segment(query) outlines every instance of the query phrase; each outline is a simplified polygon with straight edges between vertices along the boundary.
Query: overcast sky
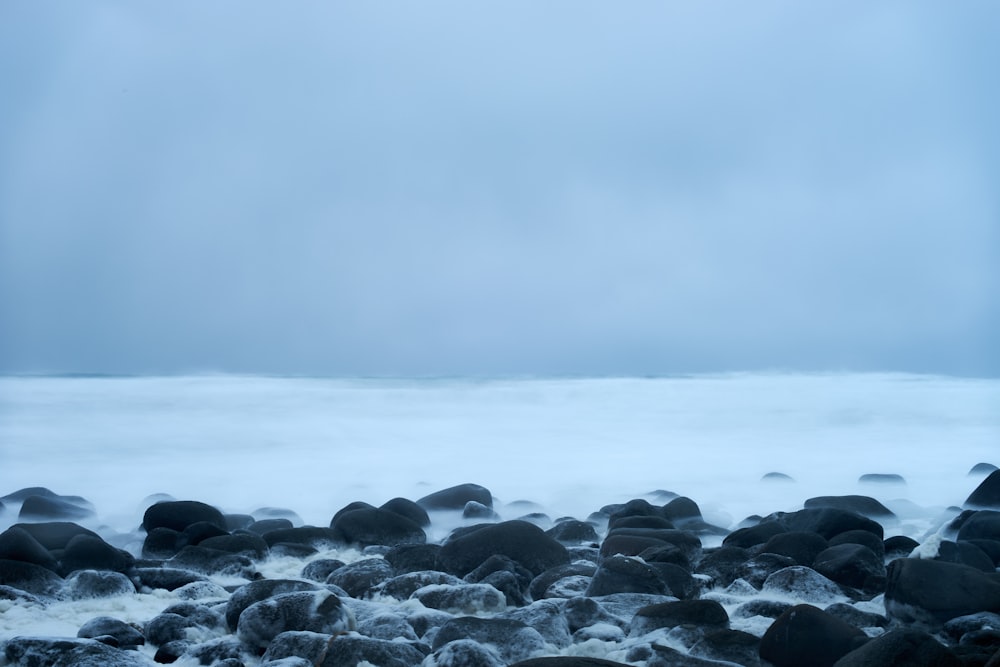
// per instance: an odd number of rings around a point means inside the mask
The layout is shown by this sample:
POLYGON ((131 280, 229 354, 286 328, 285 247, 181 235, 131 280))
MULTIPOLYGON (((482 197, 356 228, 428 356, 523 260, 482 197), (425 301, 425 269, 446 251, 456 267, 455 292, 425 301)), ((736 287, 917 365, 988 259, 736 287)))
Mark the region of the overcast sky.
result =
POLYGON ((501 2, 133 2, 13 0, 0 7, 0 372, 172 373, 194 371, 367 375, 508 374, 652 374, 755 369, 878 370, 1000 375, 1000 42, 1000 5, 992 2, 604 2, 512 0, 501 2))

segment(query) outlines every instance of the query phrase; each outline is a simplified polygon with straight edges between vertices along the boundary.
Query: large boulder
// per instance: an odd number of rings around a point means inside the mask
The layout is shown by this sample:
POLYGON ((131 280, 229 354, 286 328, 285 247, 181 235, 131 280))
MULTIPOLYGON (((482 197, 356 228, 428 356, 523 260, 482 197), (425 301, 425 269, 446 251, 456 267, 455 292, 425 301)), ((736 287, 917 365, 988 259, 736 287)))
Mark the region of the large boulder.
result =
POLYGON ((166 501, 152 505, 145 511, 142 524, 143 528, 148 532, 158 527, 166 527, 180 532, 195 523, 203 521, 213 524, 223 531, 226 531, 226 519, 220 510, 208 504, 198 501, 166 501))
POLYGON ((1000 509, 1000 470, 994 470, 981 482, 965 501, 966 507, 992 509, 1000 509))
POLYGON ((417 504, 426 510, 462 510, 468 502, 473 501, 492 508, 493 504, 492 493, 486 488, 476 484, 466 483, 438 491, 417 500, 417 504))
POLYGON ((331 527, 339 531, 347 542, 363 546, 374 545, 396 546, 402 544, 417 544, 426 542, 426 534, 418 523, 399 513, 387 509, 375 508, 363 508, 345 512, 332 520, 331 527))
POLYGON ((465 576, 493 555, 506 556, 536 575, 552 567, 569 562, 569 556, 565 547, 538 527, 525 521, 514 520, 495 524, 484 524, 472 530, 451 538, 444 544, 439 554, 439 561, 444 569, 459 576, 465 576))
POLYGON ((984 611, 1000 611, 1000 582, 997 578, 966 565, 941 561, 911 558, 901 558, 891 562, 887 569, 887 585, 884 599, 888 618, 906 623, 916 623, 935 630, 951 619, 984 611))
POLYGON ((271 641, 283 631, 305 631, 332 635, 353 630, 356 624, 353 614, 342 602, 339 597, 327 590, 284 593, 250 605, 239 616, 237 633, 241 641, 260 652, 266 650, 271 641))
POLYGON ((789 608, 772 623, 761 639, 759 651, 760 657, 776 667, 800 667, 805 664, 814 667, 831 667, 842 657, 857 648, 867 640, 867 635, 861 630, 832 615, 810 605, 802 604, 789 608))
POLYGON ((955 654, 926 632, 913 628, 900 628, 887 632, 845 655, 835 663, 835 667, 870 667, 876 665, 880 667, 960 667, 963 663, 955 654))

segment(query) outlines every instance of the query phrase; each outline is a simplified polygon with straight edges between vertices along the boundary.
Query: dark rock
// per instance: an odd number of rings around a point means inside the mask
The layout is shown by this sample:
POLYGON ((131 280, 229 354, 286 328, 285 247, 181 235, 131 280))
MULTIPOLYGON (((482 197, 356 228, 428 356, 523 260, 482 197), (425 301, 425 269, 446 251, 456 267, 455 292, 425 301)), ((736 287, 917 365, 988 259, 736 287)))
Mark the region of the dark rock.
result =
POLYGON ((759 656, 776 667, 798 667, 805 665, 820 667, 831 667, 836 661, 868 640, 865 633, 838 618, 810 605, 797 605, 789 609, 773 622, 761 639, 759 656))
POLYGON ((470 501, 465 504, 462 513, 462 517, 466 519, 480 519, 492 521, 500 519, 499 515, 490 507, 484 504, 474 501, 470 501))
POLYGON ((609 531, 616 529, 636 528, 645 529, 664 529, 669 530, 677 528, 671 521, 659 514, 654 515, 615 515, 609 521, 607 527, 609 531))
POLYGON ((343 545, 345 541, 342 534, 337 529, 311 526, 302 526, 298 527, 268 531, 262 535, 272 551, 277 543, 299 544, 315 548, 325 548, 343 545))
POLYGON ((420 601, 422 605, 428 608, 441 610, 454 614, 473 614, 485 612, 500 612, 506 608, 506 599, 503 593, 492 586, 487 584, 464 584, 458 585, 441 584, 425 586, 415 591, 411 597, 420 601))
POLYGON ((191 646, 191 641, 179 639, 167 642, 159 646, 154 656, 154 662, 161 664, 172 664, 181 658, 191 646))
POLYGON ((1000 628, 1000 614, 991 612, 982 612, 965 616, 956 617, 945 623, 943 629, 947 636, 956 642, 960 640, 962 636, 972 632, 987 629, 995 629, 1000 628))
POLYGON ((624 555, 636 555, 651 547, 667 545, 672 545, 679 548, 689 563, 698 562, 702 556, 702 542, 693 532, 687 530, 669 529, 619 528, 615 528, 609 531, 601 547, 601 556, 608 556, 617 553, 624 555), (648 541, 634 553, 628 554, 609 546, 617 538, 640 538, 648 541))
POLYGON ((391 546, 426 542, 426 535, 419 525, 405 516, 386 509, 370 508, 368 509, 357 509, 345 512, 333 520, 330 526, 340 532, 346 542, 363 545, 384 545, 391 546))
POLYGON ((286 519, 292 522, 293 526, 301 526, 303 522, 300 516, 294 511, 290 509, 281 507, 262 507, 255 510, 251 513, 254 519, 258 521, 277 519, 286 519))
POLYGON ((919 546, 918 542, 912 538, 900 535, 888 538, 883 541, 885 558, 890 558, 904 556, 908 556, 913 550, 919 546))
POLYGON ((483 618, 466 616, 454 618, 447 622, 437 631, 431 648, 436 651, 452 641, 466 639, 495 647, 502 661, 507 664, 526 659, 538 652, 545 650, 545 639, 535 630, 519 621, 500 618, 483 618))
POLYGON ((337 585, 346 591, 351 597, 360 598, 369 596, 377 586, 393 577, 391 565, 383 558, 367 558, 353 562, 335 570, 327 578, 326 583, 337 585))
POLYGON ((974 545, 986 554, 992 561, 995 567, 1000 565, 1000 541, 988 539, 970 539, 968 540, 962 540, 958 543, 966 543, 974 545))
POLYGON ((779 617, 793 606, 789 603, 780 601, 763 599, 752 599, 738 606, 733 612, 732 618, 749 618, 754 616, 758 616, 775 619, 779 617))
POLYGON ((994 470, 982 481, 966 500, 964 504, 966 507, 977 508, 1000 509, 1000 470, 994 470))
POLYGON ((737 572, 750 557, 750 552, 743 548, 732 546, 725 546, 707 551, 695 569, 696 573, 710 577, 715 586, 726 587, 739 577, 737 572))
POLYGON ((70 521, 91 518, 95 513, 93 507, 87 502, 82 499, 77 500, 62 496, 50 496, 32 495, 25 498, 19 512, 18 519, 31 521, 38 520, 44 521, 61 520, 70 521))
POLYGON ((859 495, 844 495, 840 496, 823 496, 807 499, 803 506, 808 509, 832 508, 854 513, 870 518, 883 519, 895 518, 895 514, 876 499, 869 496, 859 495))
POLYGON ((912 628, 900 628, 888 632, 872 640, 845 655, 835 663, 839 667, 869 667, 875 665, 882 667, 960 667, 963 663, 953 653, 943 646, 928 633, 912 628))
POLYGON ((789 513, 778 513, 771 515, 771 519, 779 521, 789 530, 810 531, 818 533, 828 540, 840 533, 851 530, 867 530, 877 535, 880 539, 884 537, 884 530, 881 524, 867 517, 852 511, 831 507, 809 508, 789 513))
POLYGON ((832 547, 844 544, 850 544, 863 545, 872 551, 879 559, 883 559, 885 555, 884 541, 868 531, 862 530, 849 530, 836 535, 829 540, 828 546, 832 547))
POLYGON ((130 571, 131 578, 136 587, 140 592, 143 588, 156 589, 163 589, 171 591, 196 582, 204 582, 208 581, 206 576, 188 570, 166 567, 140 567, 130 571))
POLYGON ((247 514, 233 513, 226 513, 224 516, 226 524, 226 530, 230 532, 240 530, 246 530, 257 521, 255 519, 252 515, 247 514))
POLYGON ((196 621, 175 613, 161 613, 147 622, 143 633, 149 643, 154 646, 158 646, 172 642, 186 639, 187 629, 197 627, 196 621))
POLYGON ((337 596, 325 590, 282 593, 252 604, 239 615, 237 634, 241 641, 253 648, 263 652, 278 634, 288 631, 306 631, 327 634, 337 634, 355 629, 355 619, 337 596))
POLYGON ((75 523, 70 522, 52 521, 54 522, 30 523, 20 523, 13 526, 28 533, 40 544, 51 552, 64 549, 73 538, 79 535, 88 535, 96 538, 100 538, 96 533, 75 523))
POLYGON ((64 593, 72 600, 116 597, 124 595, 132 595, 136 593, 136 589, 132 581, 122 573, 109 571, 77 570, 65 579, 64 593))
POLYGON ((562 544, 571 544, 592 543, 598 541, 598 535, 594 526, 590 523, 573 519, 556 523, 553 527, 546 531, 547 534, 562 544))
POLYGON ((722 629, 709 632, 689 649, 689 655, 714 660, 725 661, 748 667, 759 667, 760 663, 759 654, 760 639, 753 635, 742 631, 727 629, 722 629))
POLYGON ((273 519, 265 519, 256 521, 247 528, 248 531, 261 536, 273 531, 290 529, 294 527, 292 521, 286 518, 275 518, 273 519))
POLYGON ((158 559, 164 559, 169 558, 176 554, 179 548, 177 545, 181 534, 177 531, 163 526, 149 531, 143 543, 142 554, 143 558, 158 559))
POLYGON ((597 565, 590 563, 571 562, 567 564, 556 566, 545 571, 534 578, 529 585, 529 594, 532 599, 539 600, 544 598, 547 590, 556 582, 567 577, 580 576, 591 578, 597 569, 597 565))
POLYGON ((484 487, 471 483, 467 483, 441 490, 426 496, 415 502, 426 510, 462 510, 469 501, 474 501, 493 508, 493 500, 492 493, 484 487))
POLYGON ((45 487, 27 487, 0 497, 0 501, 15 503, 20 503, 31 496, 56 497, 59 495, 45 487))
POLYGON ((269 554, 269 549, 267 543, 261 536, 250 533, 237 533, 233 534, 206 538, 197 544, 201 547, 245 556, 254 560, 265 560, 269 554))
POLYGON ((974 465, 967 474, 968 476, 979 475, 987 475, 999 469, 996 465, 984 462, 981 462, 974 465))
POLYGON ((234 591, 228 601, 225 613, 225 618, 228 628, 232 631, 238 627, 239 618, 243 611, 251 605, 277 595, 294 592, 323 590, 319 585, 304 581, 284 579, 263 579, 248 583, 234 591))
POLYGON ((392 566, 394 574, 398 575, 417 571, 440 570, 439 555, 441 546, 436 544, 404 544, 395 546, 384 554, 384 558, 392 566))
POLYGON ((477 567, 493 554, 503 555, 515 561, 536 575, 551 567, 569 562, 566 548, 533 524, 517 520, 478 526, 474 530, 457 537, 449 538, 440 551, 440 562, 444 569, 459 576, 463 576, 477 567))
POLYGON ((600 623, 624 628, 628 625, 625 620, 609 612, 598 602, 590 598, 581 596, 567 599, 562 608, 564 617, 571 632, 575 633, 581 629, 600 623))
POLYGON ((4 655, 9 664, 30 667, 150 667, 149 659, 135 651, 127 651, 104 644, 93 639, 79 639, 19 636, 8 640, 4 645, 4 655))
POLYGON ((53 571, 57 569, 56 560, 49 551, 36 540, 30 533, 15 525, 9 528, 0 535, 0 560, 11 560, 35 564, 53 571))
POLYGON ((255 578, 256 571, 253 563, 248 557, 195 545, 189 545, 181 549, 176 555, 164 562, 166 566, 198 572, 209 575, 222 575, 239 577, 247 579, 255 578))
POLYGON ((565 600, 538 600, 527 606, 510 610, 501 617, 522 622, 526 625, 537 630, 548 643, 563 649, 572 643, 572 637, 567 619, 563 612, 565 605, 565 600))
POLYGON ((437 667, 505 667, 506 663, 501 659, 497 652, 489 647, 473 640, 459 639, 446 644, 434 652, 430 658, 430 663, 437 667))
POLYGON ((229 532, 224 527, 220 527, 214 523, 206 521, 199 521, 189 525, 179 532, 177 538, 176 547, 178 550, 189 545, 197 545, 208 538, 222 536, 228 536, 229 532))
POLYGON ((887 587, 885 595, 885 605, 888 617, 906 623, 916 623, 924 625, 933 630, 954 618, 985 611, 1000 611, 1000 583, 989 575, 965 565, 938 561, 902 557, 891 562, 887 570, 887 587))
POLYGON ((715 600, 681 600, 642 607, 636 612, 629 625, 629 634, 635 636, 645 634, 661 628, 672 628, 683 625, 697 627, 703 631, 725 629, 729 627, 729 618, 724 608, 715 600))
POLYGON ((142 524, 143 529, 148 532, 158 527, 166 527, 180 532, 192 524, 203 521, 213 524, 225 532, 226 526, 225 517, 217 508, 199 501, 167 501, 154 504, 145 511, 142 524))
POLYGON ((949 562, 964 564, 984 572, 992 573, 996 569, 993 560, 980 548, 968 541, 954 542, 943 540, 938 544, 938 551, 934 559, 949 562))
POLYGON ((182 657, 197 661, 198 665, 210 665, 217 667, 227 664, 233 664, 228 661, 238 661, 239 665, 243 665, 242 659, 244 655, 245 647, 235 638, 227 636, 210 640, 190 647, 182 657))
POLYGON ((534 658, 520 661, 509 666, 511 667, 628 667, 627 663, 621 663, 598 658, 581 656, 553 656, 547 657, 534 658))
POLYGON ((299 658, 307 661, 309 667, 322 664, 323 659, 333 640, 332 635, 306 631, 286 631, 278 634, 273 638, 262 657, 262 662, 266 664, 272 661, 280 661, 291 658, 299 658))
POLYGON ((173 591, 176 598, 180 600, 213 601, 218 601, 223 602, 228 599, 229 593, 226 589, 219 585, 209 581, 197 581, 185 585, 178 588, 173 591))
POLYGON ((301 575, 303 578, 318 582, 325 582, 331 573, 345 565, 345 563, 337 559, 317 559, 307 564, 302 570, 301 575))
POLYGON ((966 541, 976 539, 987 539, 1000 541, 1000 511, 982 510, 971 513, 964 521, 958 531, 956 539, 960 541, 966 541))
POLYGON ((766 482, 795 482, 794 478, 784 473, 776 472, 768 472, 762 476, 761 481, 766 482))
POLYGON ((405 498, 397 497, 388 501, 381 506, 381 509, 394 512, 412 521, 422 528, 430 527, 430 520, 426 510, 415 502, 405 498))
POLYGON ((140 629, 136 626, 108 616, 100 616, 89 620, 80 627, 76 637, 91 639, 103 636, 110 636, 114 637, 119 647, 139 646, 145 644, 145 638, 140 629))
POLYGON ((813 564, 813 569, 834 582, 856 589, 867 595, 877 595, 885 590, 886 582, 886 571, 882 557, 874 553, 867 547, 859 544, 845 543, 828 548, 819 554, 813 564))
POLYGON ((72 538, 66 546, 59 564, 60 573, 65 575, 78 570, 89 569, 122 572, 130 568, 134 563, 134 559, 129 553, 111 546, 99 537, 82 534, 72 538))
POLYGON ((357 623, 357 631, 364 636, 377 639, 419 641, 419 638, 412 627, 406 619, 393 613, 386 613, 370 617, 357 623))
POLYGON ((364 662, 381 667, 411 667, 421 664, 429 651, 426 646, 416 642, 392 641, 365 637, 353 632, 348 634, 341 634, 333 637, 329 645, 322 664, 323 667, 354 667, 364 662))
POLYGON ((814 532, 788 531, 773 535, 762 547, 763 552, 776 554, 792 558, 799 565, 811 566, 817 555, 829 546, 826 539, 814 532))
POLYGON ((39 565, 20 561, 0 560, 0 585, 11 587, 33 595, 46 597, 56 595, 63 586, 63 579, 55 573, 39 565))
POLYGON ((732 547, 747 548, 760 544, 766 544, 773 536, 789 531, 783 524, 776 521, 764 521, 755 525, 737 529, 728 535, 723 541, 723 545, 732 547))
POLYGON ((656 571, 662 580, 666 583, 671 595, 683 600, 696 596, 699 591, 694 578, 687 569, 674 563, 653 561, 646 563, 656 571))
POLYGON ((863 611, 849 604, 843 603, 834 603, 825 608, 826 612, 839 618, 858 628, 883 628, 888 627, 889 621, 885 616, 878 614, 863 611))
POLYGON ((807 602, 825 603, 832 599, 842 598, 843 594, 839 586, 828 578, 813 569, 804 566, 794 565, 774 572, 767 577, 762 586, 763 591, 780 595, 807 602))
POLYGON ((892 473, 869 473, 860 475, 858 482, 864 484, 887 485, 905 485, 906 481, 901 475, 892 473))
POLYGON ((600 596, 616 593, 647 593, 657 595, 672 595, 669 586, 654 568, 639 559, 616 555, 603 560, 594 574, 586 593, 587 597, 600 596))
POLYGON ((410 572, 398 575, 381 583, 377 589, 378 593, 401 600, 407 600, 418 589, 428 586, 443 584, 451 586, 461 586, 464 582, 454 575, 434 570, 428 570, 421 572, 410 572))
POLYGON ((311 557, 320 552, 317 549, 311 546, 304 544, 281 542, 277 542, 269 547, 270 556, 276 558, 293 558, 303 560, 311 557))
POLYGON ((789 557, 768 553, 762 553, 748 559, 735 569, 735 577, 744 580, 755 588, 761 588, 768 577, 779 570, 797 565, 795 561, 789 557))

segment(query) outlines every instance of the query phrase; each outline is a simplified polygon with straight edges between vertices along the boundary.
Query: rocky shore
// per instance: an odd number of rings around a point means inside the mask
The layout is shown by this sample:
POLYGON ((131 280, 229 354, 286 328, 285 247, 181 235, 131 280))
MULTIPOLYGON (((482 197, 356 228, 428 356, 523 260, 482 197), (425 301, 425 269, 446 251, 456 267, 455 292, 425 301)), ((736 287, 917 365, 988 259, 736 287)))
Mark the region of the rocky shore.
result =
MULTIPOLYGON (((2 514, 16 519, 0 538, 0 664, 29 667, 193 665, 224 667, 411 667, 534 667, 792 665, 1000 665, 1000 470, 982 463, 970 473, 970 495, 918 536, 899 535, 900 515, 870 495, 809 497, 800 510, 748 517, 732 528, 707 523, 694 499, 660 490, 625 503, 598 507, 587 517, 551 517, 529 502, 500 505, 486 487, 468 483, 416 499, 394 498, 377 507, 359 501, 341 508, 324 527, 304 525, 292 509, 264 508, 251 514, 233 514, 197 500, 151 499, 137 530, 121 534, 101 526, 89 502, 41 488, 22 489, 2 497, 2 514), (64 637, 52 634, 50 621, 78 629, 64 637)), ((871 484, 903 484, 893 475, 875 476, 871 484)))

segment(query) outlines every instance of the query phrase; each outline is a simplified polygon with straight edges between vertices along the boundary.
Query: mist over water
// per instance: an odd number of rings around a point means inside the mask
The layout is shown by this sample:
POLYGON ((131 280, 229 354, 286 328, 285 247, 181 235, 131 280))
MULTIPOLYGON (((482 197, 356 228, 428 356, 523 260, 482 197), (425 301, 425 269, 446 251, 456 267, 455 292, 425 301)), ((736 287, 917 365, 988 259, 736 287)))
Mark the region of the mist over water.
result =
MULTIPOLYGON (((378 504, 398 495, 415 499, 443 487, 470 481, 489 487, 500 503, 530 499, 552 516, 585 517, 602 506, 663 489, 694 498, 709 521, 729 528, 750 514, 797 509, 810 496, 864 492, 891 504, 901 497, 926 508, 961 504, 979 480, 965 476, 977 461, 996 461, 1000 434, 1000 381, 911 375, 857 374, 739 374, 646 379, 372 380, 215 376, 98 378, 0 378, 0 435, 4 494, 25 486, 46 486, 58 493, 80 495, 95 503, 99 519, 126 529, 141 518, 144 497, 156 493, 210 502, 229 512, 248 512, 267 505, 295 509, 308 524, 327 525, 335 510, 356 499, 378 504), (857 483, 863 473, 900 473, 906 486, 874 487, 857 483), (794 483, 761 483, 761 476, 774 470, 792 476, 794 483)), ((18 520, 10 510, 0 520, 5 526, 18 520)))

